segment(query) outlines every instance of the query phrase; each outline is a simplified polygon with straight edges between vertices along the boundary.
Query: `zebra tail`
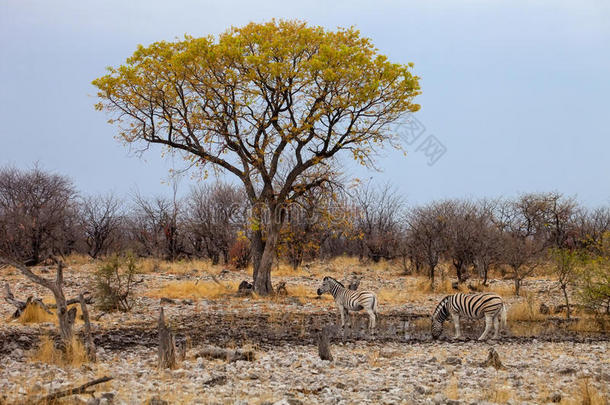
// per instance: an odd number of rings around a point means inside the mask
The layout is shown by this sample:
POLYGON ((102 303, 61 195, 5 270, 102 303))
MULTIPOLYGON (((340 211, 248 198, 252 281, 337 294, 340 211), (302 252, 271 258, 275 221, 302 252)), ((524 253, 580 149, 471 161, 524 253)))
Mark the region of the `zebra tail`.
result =
POLYGON ((503 303, 503 306, 501 312, 501 318, 502 326, 505 330, 507 326, 507 307, 505 303, 503 303))

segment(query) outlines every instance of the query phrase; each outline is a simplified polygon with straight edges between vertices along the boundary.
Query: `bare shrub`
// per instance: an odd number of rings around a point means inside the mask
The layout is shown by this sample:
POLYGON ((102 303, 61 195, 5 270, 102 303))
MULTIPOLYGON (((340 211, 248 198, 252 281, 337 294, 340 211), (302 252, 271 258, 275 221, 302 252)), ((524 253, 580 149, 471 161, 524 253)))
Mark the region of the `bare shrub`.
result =
POLYGON ((250 245, 247 239, 241 238, 235 241, 232 245, 229 251, 229 261, 232 267, 236 269, 242 269, 247 268, 250 262, 251 252, 250 245))
POLYGON ((122 203, 114 194, 109 194, 104 196, 100 195, 82 198, 79 205, 79 222, 84 235, 85 242, 87 246, 87 252, 92 258, 96 258, 101 254, 107 254, 110 249, 115 245, 119 238, 119 232, 123 218, 121 213, 122 203))
POLYGON ((45 172, 37 166, 27 171, 10 168, 0 169, 0 255, 11 258, 27 265, 35 265, 53 255, 60 255, 69 253, 74 249, 76 241, 75 230, 75 198, 76 194, 72 182, 66 177, 45 172))
POLYGON ((354 197, 358 212, 356 219, 356 229, 361 235, 361 241, 363 249, 361 255, 365 255, 373 261, 378 262, 382 259, 391 259, 397 255, 400 229, 400 217, 403 206, 403 202, 400 196, 388 185, 378 188, 373 188, 369 182, 363 187, 357 190, 354 197))
POLYGON ((139 194, 134 195, 134 206, 129 216, 129 227, 131 236, 139 253, 146 256, 161 257, 173 262, 183 252, 182 225, 179 220, 182 210, 182 202, 176 198, 177 190, 175 186, 173 198, 158 197, 154 198, 146 198, 139 194))
POLYGON ((211 259, 214 265, 219 263, 221 258, 228 264, 230 257, 230 249, 236 240, 239 230, 243 228, 245 222, 244 215, 244 205, 245 197, 237 188, 229 184, 217 183, 213 185, 208 185, 192 188, 186 200, 185 222, 189 249, 193 255, 201 257, 205 255, 211 259))

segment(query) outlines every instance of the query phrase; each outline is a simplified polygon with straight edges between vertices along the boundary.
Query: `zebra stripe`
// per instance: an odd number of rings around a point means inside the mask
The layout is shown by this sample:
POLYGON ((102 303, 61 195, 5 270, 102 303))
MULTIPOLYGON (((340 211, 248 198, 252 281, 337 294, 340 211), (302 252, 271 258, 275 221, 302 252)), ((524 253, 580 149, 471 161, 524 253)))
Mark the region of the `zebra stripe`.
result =
POLYGON ((317 291, 318 295, 325 293, 330 293, 333 297, 340 311, 342 327, 345 327, 345 319, 348 315, 348 311, 359 311, 364 309, 369 316, 369 329, 375 329, 377 309, 377 298, 374 292, 366 291, 355 291, 347 289, 344 285, 332 277, 326 276, 323 280, 321 287, 317 291))
POLYGON ((471 319, 478 319, 485 318, 486 324, 485 332, 479 337, 479 341, 485 338, 489 332, 493 322, 494 330, 494 338, 497 338, 499 334, 500 320, 505 328, 506 325, 506 307, 502 299, 499 295, 491 293, 468 294, 458 293, 458 294, 447 296, 443 298, 436 308, 432 316, 432 337, 435 339, 439 337, 442 331, 443 322, 451 316, 453 318, 456 331, 456 339, 461 337, 459 322, 460 315, 471 319))

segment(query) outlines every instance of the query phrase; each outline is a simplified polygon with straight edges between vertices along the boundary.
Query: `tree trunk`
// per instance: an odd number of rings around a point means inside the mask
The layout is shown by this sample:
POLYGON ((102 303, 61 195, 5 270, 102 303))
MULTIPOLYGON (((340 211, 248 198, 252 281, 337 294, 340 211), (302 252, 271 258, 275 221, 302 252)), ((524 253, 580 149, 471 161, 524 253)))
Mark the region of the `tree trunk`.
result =
POLYGON ((566 319, 570 319, 570 314, 571 316, 570 309, 569 298, 567 292, 567 286, 564 284, 562 284, 561 287, 564 297, 566 305, 566 319))
POLYGON ((521 279, 520 279, 517 277, 516 276, 514 280, 515 288, 515 295, 518 296, 520 295, 521 279))
POLYGON ((261 260, 263 252, 265 245, 262 238, 262 231, 257 230, 252 232, 251 241, 251 254, 253 266, 253 283, 257 278, 261 260))
POLYGON ((262 255, 259 264, 258 268, 255 267, 254 289, 257 294, 264 295, 272 294, 273 290, 270 277, 276 245, 277 245, 281 225, 273 223, 269 228, 269 230, 262 255))

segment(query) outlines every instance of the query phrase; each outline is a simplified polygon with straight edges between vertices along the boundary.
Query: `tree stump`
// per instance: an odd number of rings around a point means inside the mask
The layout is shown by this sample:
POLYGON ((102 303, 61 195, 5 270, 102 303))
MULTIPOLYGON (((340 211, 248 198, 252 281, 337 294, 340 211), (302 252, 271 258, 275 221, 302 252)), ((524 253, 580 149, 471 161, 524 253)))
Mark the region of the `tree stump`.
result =
POLYGON ((168 368, 173 369, 176 365, 176 354, 175 339, 169 327, 167 327, 165 323, 163 306, 161 308, 158 323, 159 346, 158 349, 158 366, 162 369, 168 368))
POLYGON ((245 280, 239 284, 238 289, 238 295, 243 296, 251 295, 253 291, 254 288, 252 284, 245 280))
POLYGON ((329 335, 329 327, 324 327, 320 333, 318 337, 318 352, 321 359, 323 360, 334 361, 330 350, 329 335))
POLYGON ((479 365, 482 367, 487 367, 492 366, 496 369, 505 369, 505 367, 500 360, 498 353, 497 353, 493 347, 490 347, 487 359, 482 363, 479 365))
POLYGON ((85 342, 87 354, 88 359, 92 362, 96 362, 96 349, 95 344, 92 337, 90 320, 88 311, 85 299, 83 294, 79 294, 79 299, 83 318, 85 325, 85 342))
POLYGON ((276 294, 279 296, 287 296, 288 294, 286 287, 286 282, 283 281, 279 283, 278 284, 276 288, 276 294))

